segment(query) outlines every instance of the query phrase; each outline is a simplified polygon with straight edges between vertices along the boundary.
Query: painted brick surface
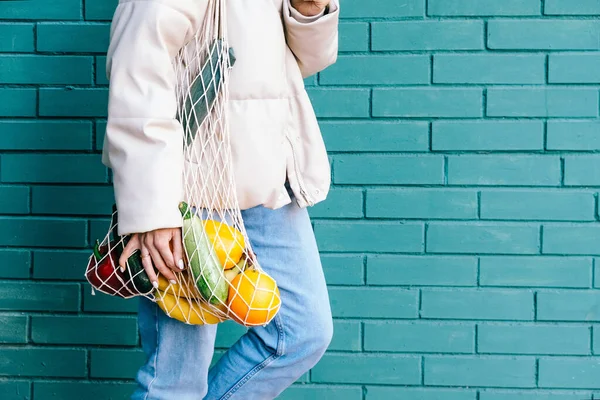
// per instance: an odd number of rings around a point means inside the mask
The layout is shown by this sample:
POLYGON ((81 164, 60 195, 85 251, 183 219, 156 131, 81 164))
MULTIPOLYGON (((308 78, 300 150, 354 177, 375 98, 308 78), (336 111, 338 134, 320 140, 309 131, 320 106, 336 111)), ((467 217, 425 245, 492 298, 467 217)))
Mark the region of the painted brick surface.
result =
MULTIPOLYGON (((335 336, 322 361, 279 397, 286 400, 600 400, 600 140, 600 1, 590 0, 341 0, 340 53, 337 64, 305 80, 330 154, 333 187, 327 201, 310 209, 330 294, 335 336)), ((110 24, 118 0, 0 1, 0 400, 127 400, 135 387, 134 374, 144 360, 135 319, 139 301, 92 294, 82 275, 93 241, 105 234, 113 198, 109 173, 100 161, 107 115, 106 55, 110 24)), ((220 326, 215 361, 247 330, 231 322, 220 326)))

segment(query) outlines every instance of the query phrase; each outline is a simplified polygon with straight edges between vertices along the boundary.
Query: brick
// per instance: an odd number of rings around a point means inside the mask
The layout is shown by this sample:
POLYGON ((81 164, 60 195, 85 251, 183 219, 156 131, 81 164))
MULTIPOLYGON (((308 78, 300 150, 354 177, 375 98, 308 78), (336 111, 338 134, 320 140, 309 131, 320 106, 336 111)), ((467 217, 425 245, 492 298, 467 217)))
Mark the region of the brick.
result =
POLYGON ((95 127, 96 145, 95 149, 98 150, 102 150, 103 148, 103 144, 106 130, 107 122, 105 121, 96 121, 95 127))
MULTIPOLYGON (((594 262, 594 276, 593 281, 594 279, 593 286, 596 288, 600 287, 600 259, 595 259, 594 262)), ((600 347, 597 348, 600 349, 600 347)))
POLYGON ((596 0, 578 0, 576 3, 569 0, 546 0, 545 3, 544 14, 549 15, 600 15, 600 3, 596 0))
POLYGON ((318 400, 322 399, 333 400, 363 400, 362 389, 359 387, 343 387, 337 386, 333 387, 324 387, 321 385, 294 385, 284 391, 277 399, 284 400, 318 400))
POLYGON ((575 83, 579 84, 592 83, 600 83, 600 74, 598 70, 600 67, 600 55, 596 54, 584 54, 586 53, 576 54, 571 53, 567 54, 553 54, 549 56, 549 75, 548 79, 550 83, 575 83))
POLYGON ((479 324, 478 329, 478 353, 516 354, 542 354, 585 355, 590 354, 590 328, 586 326, 580 326, 532 325, 479 324))
POLYGON ((600 42, 596 39, 600 33, 600 26, 595 21, 587 20, 555 20, 548 19, 544 20, 490 20, 488 24, 488 35, 487 42, 490 49, 546 50, 596 50, 600 48, 600 42))
POLYGON ((598 387, 597 383, 600 378, 600 361, 597 359, 588 359, 579 357, 575 358, 561 357, 553 357, 551 358, 540 358, 539 363, 539 386, 549 388, 571 388, 575 387, 583 389, 585 388, 594 389, 598 387))
POLYGON ((309 210, 312 218, 363 218, 363 196, 362 189, 333 188, 328 194, 326 202, 321 202, 309 210))
POLYGON ((86 344, 109 345, 136 345, 138 336, 137 333, 137 324, 135 318, 127 317, 109 317, 105 316, 97 317, 69 316, 32 316, 32 322, 31 335, 33 343, 44 344, 62 344, 77 345, 86 344))
POLYGON ((428 5, 428 15, 433 16, 535 16, 540 14, 540 4, 538 0, 505 0, 501 3, 495 0, 463 0, 459 2, 451 2, 444 0, 429 0, 428 5))
POLYGON ((366 400, 388 400, 390 399, 405 400, 476 400, 477 392, 466 389, 454 389, 420 388, 396 387, 368 386, 365 391, 366 393, 366 400))
POLYGON ((496 224, 476 223, 430 223, 427 232, 427 252, 434 253, 453 253, 457 254, 464 253, 495 254, 538 254, 540 249, 539 225, 511 225, 500 223, 496 224))
MULTIPOLYGON (((547 150, 595 151, 600 150, 600 135, 597 134, 600 130, 600 123, 593 121, 548 121, 547 126, 547 150)), ((571 157, 567 159, 573 160, 571 157)))
POLYGON ((593 225, 571 225, 567 226, 561 225, 544 225, 543 230, 543 241, 542 252, 548 254, 591 254, 593 255, 598 253, 598 242, 600 239, 600 227, 593 225))
POLYGON ((110 220, 106 219, 98 220, 95 219, 90 221, 90 232, 89 243, 95 243, 96 240, 102 240, 105 238, 110 227, 110 220))
POLYGON ((414 0, 392 1, 389 0, 371 4, 365 3, 359 0, 346 0, 342 9, 342 18, 382 18, 405 17, 419 17, 423 16, 425 9, 423 0, 414 0))
POLYGON ((371 120, 367 121, 324 121, 319 124, 328 150, 330 152, 425 152, 429 150, 429 127, 427 122, 378 121, 371 120))
POLYGON ((566 393, 562 392, 534 391, 495 391, 480 391, 480 400, 585 400, 590 400, 588 393, 576 392, 572 392, 566 393))
POLYGON ((367 285, 393 285, 408 286, 421 285, 428 286, 432 285, 441 286, 473 286, 477 284, 477 257, 415 256, 369 255, 367 261, 367 285))
POLYGON ((597 89, 567 88, 512 88, 508 89, 489 89, 487 99, 487 115, 495 117, 596 117, 598 113, 598 93, 597 89))
POLYGON ((578 155, 576 156, 568 156, 564 157, 564 183, 568 186, 596 186, 600 185, 600 171, 595 168, 600 166, 600 158, 596 155, 578 155))
POLYGON ((135 383, 123 382, 83 382, 79 381, 69 382, 57 382, 35 381, 34 386, 35 400, 54 400, 58 399, 65 400, 78 400, 82 399, 91 400, 120 400, 128 398, 134 391, 137 386, 135 383))
POLYGON ((46 56, 24 55, 0 55, 0 84, 92 84, 92 63, 93 59, 91 57, 69 56, 46 56))
POLYGON ((40 88, 39 110, 40 116, 57 117, 106 117, 108 108, 108 90, 104 88, 86 88, 70 89, 40 88))
POLYGON ((448 157, 448 182, 452 185, 490 185, 513 186, 559 186, 561 170, 559 157, 553 156, 527 155, 459 155, 448 157))
POLYGON ((545 84, 545 55, 510 54, 502 55, 478 54, 438 54, 434 56, 433 69, 433 83, 487 84, 545 84))
POLYGON ((30 261, 30 252, 22 250, 0 249, 0 278, 29 278, 30 268, 31 268, 30 261))
POLYGON ((347 117, 359 118, 364 117, 369 117, 369 109, 370 93, 368 89, 315 89, 309 88, 307 90, 314 108, 318 117, 342 118, 347 117))
POLYGON ((2 120, 0 124, 0 150, 87 150, 91 150, 92 138, 91 122, 87 121, 63 121, 41 120, 2 120))
POLYGON ((421 117, 474 118, 482 116, 482 90, 477 88, 411 88, 399 89, 375 88, 373 92, 372 108, 374 117, 421 117))
POLYGON ((101 349, 94 349, 90 351, 90 378, 96 378, 119 379, 133 379, 138 369, 143 365, 146 360, 146 356, 141 350, 101 349))
POLYGON ((87 283, 83 285, 83 311, 92 313, 96 312, 103 313, 116 313, 120 314, 127 313, 137 313, 139 300, 138 298, 128 299, 124 299, 117 297, 107 295, 96 291, 94 296, 91 293, 92 287, 87 283))
POLYGON ((481 192, 481 219, 518 220, 593 221, 595 217, 595 201, 593 192, 552 191, 544 190, 508 191, 486 190, 481 192))
POLYGON ((31 117, 36 115, 36 110, 37 96, 36 89, 24 88, 0 88, 0 117, 31 117))
POLYGON ((6 281, 0 287, 0 310, 21 311, 78 311, 80 302, 79 297, 79 285, 75 284, 61 284, 35 283, 31 282, 27 283, 6 281))
POLYGON ((237 340, 247 332, 247 328, 243 327, 243 326, 232 321, 227 321, 221 324, 220 324, 217 332, 217 336, 215 344, 215 347, 220 348, 228 348, 232 346, 237 340))
POLYGON ((84 0, 85 4, 85 14, 84 16, 86 20, 99 20, 110 21, 118 4, 118 0, 84 0))
POLYGON ((105 183, 107 179, 106 167, 102 165, 100 156, 89 154, 3 154, 0 160, 0 179, 4 182, 19 183, 23 182, 42 183, 105 183))
POLYGON ((24 186, 0 186, 0 208, 3 214, 29 214, 29 188, 24 186))
POLYGON ((436 50, 479 50, 484 48, 483 35, 483 21, 395 21, 393 22, 372 22, 372 51, 413 51, 436 50))
POLYGON ((0 316, 0 343, 27 343, 27 316, 0 316))
POLYGON ((556 287, 585 288, 590 287, 591 283, 592 260, 588 258, 562 257, 481 257, 480 262, 480 286, 539 287, 556 287))
POLYGON ((421 318, 450 319, 460 319, 469 320, 473 319, 492 320, 532 320, 534 315, 533 291, 527 290, 514 290, 486 289, 482 290, 466 289, 459 290, 453 289, 422 289, 421 318))
POLYGON ((439 189, 406 188, 408 189, 375 189, 367 191, 366 214, 369 218, 428 219, 477 219, 478 202, 476 191, 439 189))
POLYGON ((30 383, 22 381, 2 381, 0 384, 0 393, 4 394, 3 400, 31 400, 30 393, 30 383))
POLYGON ((537 295, 537 319, 543 321, 600 321, 600 293, 596 291, 583 290, 579 291, 570 290, 566 291, 556 290, 558 291, 540 291, 537 295))
POLYGON ((366 351, 379 352, 383 351, 388 352, 449 353, 473 353, 475 349, 475 325, 457 324, 423 323, 419 322, 365 322, 365 341, 364 345, 366 351))
POLYGON ((596 355, 600 353, 600 326, 596 325, 592 328, 592 345, 593 353, 596 355))
POLYGON ((534 151, 543 150, 544 146, 544 124, 540 121, 481 121, 434 121, 432 127, 432 150, 437 151, 517 151, 521 150, 526 151, 530 150, 534 151))
POLYGON ((409 385, 420 384, 420 361, 419 357, 385 354, 380 355, 372 354, 351 355, 341 354, 326 354, 312 370, 312 381, 316 383, 326 382, 331 383, 377 384, 400 385, 409 385))
POLYGON ((79 186, 36 186, 32 188, 32 213, 37 214, 78 215, 97 215, 110 216, 114 202, 114 197, 113 188, 109 186, 95 186, 91 187, 79 186))
POLYGON ((74 251, 66 250, 35 250, 33 257, 33 279, 45 279, 76 280, 80 281, 84 279, 85 268, 91 254, 91 250, 78 250, 74 251))
POLYGON ((43 20, 77 20, 81 18, 81 0, 56 0, 51 3, 44 0, 29 0, 25 1, 8 1, 0 3, 0 19, 20 19, 43 20))
POLYGON ((339 24, 339 52, 368 51, 369 49, 369 36, 370 28, 368 23, 362 22, 346 22, 344 21, 339 24))
POLYGON ((452 385, 486 387, 535 387, 535 358, 531 357, 484 357, 462 356, 453 357, 435 356, 426 356, 424 362, 424 379, 425 385, 439 385, 448 386, 452 385))
POLYGON ((321 259, 327 283, 331 285, 363 285, 364 267, 363 255, 341 254, 322 254, 321 259))
POLYGON ((429 84, 430 80, 430 57, 425 55, 354 55, 339 57, 336 63, 320 74, 320 85, 396 85, 429 84))
MULTIPOLYGON (((34 49, 34 24, 18 23, 0 23, 0 52, 32 52, 34 49)), ((0 9, 2 9, 6 3, 0 3, 0 9)), ((4 16, 0 11, 0 19, 4 16)))
POLYGON ((330 287, 329 292, 333 316, 337 318, 414 318, 417 316, 418 301, 418 291, 414 290, 408 290, 397 288, 362 288, 330 287))
POLYGON ((43 52, 61 52, 106 53, 109 43, 110 24, 106 23, 83 24, 79 23, 39 23, 37 27, 37 50, 43 52))
POLYGON ((366 184, 370 185, 379 184, 409 185, 428 184, 442 184, 444 179, 443 175, 444 159, 440 156, 384 155, 340 155, 334 157, 334 183, 339 184, 366 184))
POLYGON ((347 222, 343 223, 327 222, 315 222, 315 233, 321 251, 370 252, 420 252, 423 248, 423 225, 419 223, 409 223, 403 224, 384 222, 347 222))
POLYGON ((98 85, 108 85, 109 83, 107 76, 106 65, 106 57, 104 56, 96 56, 95 59, 96 66, 95 83, 98 85))
POLYGON ((358 321, 346 321, 334 320, 334 333, 333 338, 328 350, 339 351, 361 351, 362 344, 361 323, 358 321))
POLYGON ((21 348, 2 348, 0 351, 0 357, 3 361, 0 365, 0 376, 16 376, 24 377, 28 376, 37 377, 85 377, 86 373, 85 350, 79 349, 21 348))
POLYGON ((7 246, 48 247, 82 247, 86 245, 86 240, 85 236, 86 226, 85 221, 79 220, 71 220, 51 218, 36 219, 32 218, 0 217, 0 246, 7 246))

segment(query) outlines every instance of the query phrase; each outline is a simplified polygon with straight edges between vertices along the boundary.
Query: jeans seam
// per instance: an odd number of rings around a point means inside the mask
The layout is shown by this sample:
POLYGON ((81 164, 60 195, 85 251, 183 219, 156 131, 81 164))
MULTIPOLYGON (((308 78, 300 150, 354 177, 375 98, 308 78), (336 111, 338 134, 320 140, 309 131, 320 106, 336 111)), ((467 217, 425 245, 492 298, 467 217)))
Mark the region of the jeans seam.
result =
POLYGON ((157 307, 155 305, 154 310, 155 323, 156 337, 156 345, 153 370, 154 370, 153 377, 148 386, 144 400, 148 400, 148 396, 149 396, 152 385, 156 381, 157 377, 157 368, 158 362, 157 362, 159 350, 159 342, 160 344, 159 336, 160 332, 159 327, 159 323, 157 307))
POLYGON ((278 332, 278 343, 275 352, 253 368, 223 395, 219 400, 227 400, 238 390, 253 377, 259 372, 269 365, 274 361, 282 356, 284 353, 285 344, 284 337, 285 332, 283 326, 283 322, 278 314, 273 320, 278 332))

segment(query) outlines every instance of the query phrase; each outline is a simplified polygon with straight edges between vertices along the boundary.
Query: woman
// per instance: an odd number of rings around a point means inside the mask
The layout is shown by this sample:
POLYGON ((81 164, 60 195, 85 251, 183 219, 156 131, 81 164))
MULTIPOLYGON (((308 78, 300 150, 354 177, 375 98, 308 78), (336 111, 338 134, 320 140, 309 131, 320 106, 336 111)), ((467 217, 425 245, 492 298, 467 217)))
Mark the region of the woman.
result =
MULTIPOLYGON (((236 183, 242 213, 253 248, 265 271, 275 278, 281 290, 282 308, 270 325, 251 329, 210 369, 217 326, 188 326, 168 317, 151 301, 141 298, 138 319, 143 348, 149 358, 136 375, 138 386, 132 400, 273 399, 318 362, 332 337, 332 321, 327 292, 317 248, 306 208, 326 198, 330 182, 329 163, 314 113, 303 85, 303 79, 336 62, 339 8, 337 1, 279 0, 227 0, 228 39, 236 54, 236 63, 231 72, 228 111, 236 183)), ((145 269, 156 285, 153 265, 166 277, 175 281, 173 272, 183 268, 180 215, 177 207, 182 198, 183 130, 176 118, 175 76, 171 60, 201 26, 207 0, 121 0, 114 16, 107 62, 107 74, 110 80, 108 121, 103 162, 113 170, 116 201, 119 212, 119 235, 133 234, 121 260, 121 265, 134 250, 140 249, 145 269)))

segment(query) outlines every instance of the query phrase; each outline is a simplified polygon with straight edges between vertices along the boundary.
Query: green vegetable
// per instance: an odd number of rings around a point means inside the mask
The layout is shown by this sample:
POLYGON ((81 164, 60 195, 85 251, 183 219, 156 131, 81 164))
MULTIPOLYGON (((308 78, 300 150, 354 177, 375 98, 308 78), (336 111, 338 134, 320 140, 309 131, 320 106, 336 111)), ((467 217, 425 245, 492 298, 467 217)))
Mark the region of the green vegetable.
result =
POLYGON ((126 278, 129 282, 133 284, 135 290, 142 294, 146 294, 151 292, 154 288, 147 274, 144 270, 139 250, 134 253, 128 259, 128 268, 126 268, 126 278))
POLYGON ((204 299, 212 304, 218 305, 226 303, 228 295, 228 282, 223 273, 223 268, 220 264, 215 251, 212 248, 207 236, 201 219, 192 214, 187 204, 182 202, 179 207, 181 213, 184 219, 183 224, 184 245, 188 255, 190 269, 200 293, 204 299))
MULTIPOLYGON (((188 146, 192 142, 198 129, 212 108, 222 84, 223 84, 222 61, 222 54, 225 45, 222 39, 218 39, 213 42, 209 51, 209 55, 206 60, 199 75, 189 89, 190 93, 186 98, 184 107, 185 111, 180 122, 184 128, 189 128, 190 135, 186 138, 188 146)), ((236 60, 233 48, 229 48, 227 56, 229 58, 228 66, 232 67, 236 60)))

